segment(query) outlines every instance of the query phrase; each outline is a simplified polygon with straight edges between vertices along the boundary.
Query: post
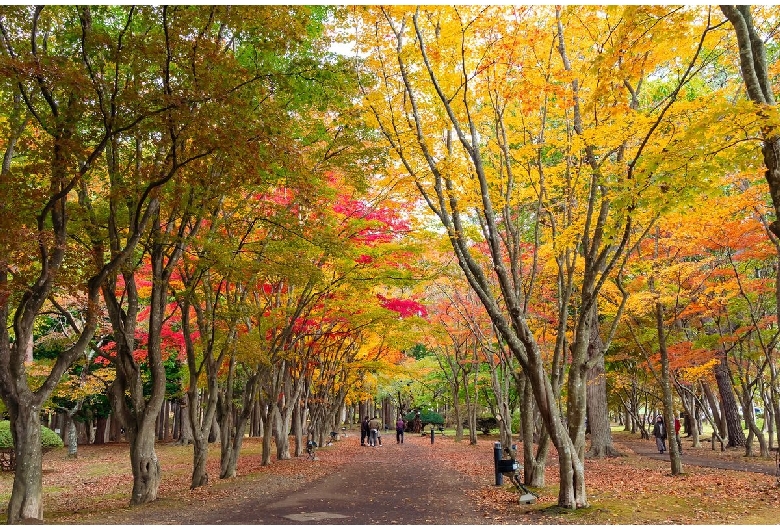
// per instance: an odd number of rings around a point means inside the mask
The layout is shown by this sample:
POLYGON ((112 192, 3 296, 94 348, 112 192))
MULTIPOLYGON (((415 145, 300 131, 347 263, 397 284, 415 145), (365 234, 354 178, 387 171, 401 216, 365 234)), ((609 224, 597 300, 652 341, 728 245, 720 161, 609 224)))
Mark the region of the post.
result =
POLYGON ((494 458, 495 480, 495 485, 499 486, 503 485, 503 474, 499 470, 499 462, 502 456, 502 448, 500 442, 494 442, 494 458))
POLYGON ((431 444, 434 444, 434 429, 435 428, 431 427, 430 436, 431 444))

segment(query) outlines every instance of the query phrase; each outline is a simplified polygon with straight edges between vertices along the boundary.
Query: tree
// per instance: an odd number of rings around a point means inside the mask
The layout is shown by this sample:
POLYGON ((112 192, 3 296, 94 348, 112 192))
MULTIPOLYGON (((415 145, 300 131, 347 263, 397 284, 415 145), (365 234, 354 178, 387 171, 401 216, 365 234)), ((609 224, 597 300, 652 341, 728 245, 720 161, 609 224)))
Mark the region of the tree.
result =
POLYGON ((544 425, 558 451, 560 472, 559 506, 575 508, 587 505, 584 477, 586 379, 589 367, 599 358, 588 359, 591 308, 637 236, 634 229, 647 229, 653 197, 667 176, 659 138, 673 123, 681 90, 695 76, 712 27, 692 12, 651 8, 620 8, 589 11, 586 17, 567 10, 480 8, 385 8, 357 10, 362 50, 372 54, 363 62, 375 75, 376 85, 364 87, 365 104, 402 169, 447 232, 459 264, 501 336, 528 376, 544 425), (565 262, 561 266, 564 290, 558 292, 559 325, 573 330, 573 342, 569 345, 564 332, 549 372, 528 318, 535 265, 527 278, 522 272, 522 243, 538 242, 529 254, 537 257, 543 222, 556 225, 550 243, 565 262), (676 71, 666 96, 638 116, 626 103, 649 74, 676 71), (657 39, 669 39, 686 50, 671 58, 657 39), (566 375, 566 423, 555 404, 566 375), (485 246, 486 267, 475 254, 476 241, 485 246), (507 21, 500 29, 492 22, 498 17, 507 21), (646 30, 663 20, 663 30, 646 30), (607 44, 593 36, 610 34, 607 44), (519 93, 528 94, 521 101, 508 95, 519 93), (536 55, 518 53, 525 46, 536 55), (625 52, 639 61, 624 61, 625 52))
MULTIPOLYGON (((721 5, 721 10, 732 25, 737 41, 740 69, 748 98, 755 106, 747 112, 756 114, 761 123, 762 151, 764 166, 764 174, 774 211, 774 220, 765 224, 780 257, 780 249, 777 242, 780 237, 780 136, 776 120, 771 118, 772 111, 776 106, 772 87, 771 70, 767 65, 766 46, 754 21, 750 6, 744 5, 739 6, 721 5)), ((777 372, 774 362, 769 362, 772 380, 771 389, 775 420, 780 433, 780 408, 778 397, 777 372)), ((776 303, 776 317, 780 322, 780 290, 775 293, 776 303)), ((776 268, 776 288, 780 289, 780 268, 776 268)))
MULTIPOLYGON (((85 353, 98 324, 100 287, 108 276, 132 253, 139 235, 131 235, 123 248, 116 248, 109 261, 89 262, 70 239, 78 207, 72 197, 97 176, 95 168, 114 136, 133 127, 147 116, 142 113, 133 114, 127 121, 117 120, 116 111, 122 105, 123 87, 109 76, 103 84, 96 82, 95 64, 122 53, 124 27, 106 27, 100 40, 93 40, 92 8, 24 7, 5 9, 0 19, 3 52, 0 58, 9 81, 2 93, 11 102, 11 126, 5 150, 2 177, 5 196, 3 259, 0 269, 0 320, 13 323, 12 334, 5 325, 0 332, 0 393, 10 415, 17 452, 17 467, 7 520, 13 524, 29 519, 40 520, 44 517, 41 496, 41 467, 39 416, 42 405, 73 361, 85 353), (82 325, 70 343, 58 356, 43 384, 34 389, 28 385, 25 366, 34 326, 48 299, 60 289, 74 289, 82 292, 81 317, 82 325), (19 142, 30 133, 39 139, 32 142, 19 142), (60 36, 56 42, 49 38, 52 33, 60 36), (79 271, 71 277, 65 271, 79 271)), ((90 251, 101 255, 104 249, 97 240, 90 251)), ((139 218, 142 227, 148 218, 139 218)))
MULTIPOLYGON (((767 118, 769 108, 776 106, 766 56, 766 47, 754 23, 750 5, 720 5, 721 10, 733 27, 737 40, 740 67, 748 98, 759 108, 755 111, 760 117, 767 118)), ((761 129, 763 140, 762 152, 765 166, 765 176, 774 208, 775 220, 768 225, 775 237, 780 237, 780 135, 777 130, 777 125, 769 121, 761 129)))
MULTIPOLYGON (((273 141, 276 133, 264 120, 290 120, 276 100, 268 95, 278 88, 274 79, 284 81, 288 62, 271 59, 274 50, 298 51, 291 43, 305 33, 306 18, 278 8, 252 9, 165 7, 147 10, 149 33, 158 37, 157 54, 150 57, 164 74, 146 90, 160 90, 159 98, 178 104, 159 115, 153 127, 141 131, 125 145, 117 144, 108 165, 116 186, 125 190, 125 197, 117 194, 109 223, 111 241, 121 241, 127 231, 133 233, 135 216, 154 188, 157 204, 146 244, 152 274, 149 297, 148 364, 152 373, 152 393, 144 396, 134 352, 134 328, 139 301, 135 266, 125 268, 122 275, 125 298, 116 297, 116 283, 105 285, 104 294, 118 341, 118 376, 114 385, 113 404, 129 435, 135 482, 131 505, 155 500, 159 478, 159 464, 154 453, 154 424, 164 395, 165 375, 161 368, 160 330, 166 315, 168 288, 185 249, 224 195, 239 178, 246 183, 279 178, 274 169, 282 166, 289 153, 273 141), (255 30, 266 26, 277 29, 273 39, 264 39, 255 30), (247 148, 268 158, 259 162, 247 153, 247 148), (119 173, 125 166, 133 169, 125 174, 119 173), (129 403, 124 397, 128 391, 133 397, 129 403), (266 50, 257 56, 250 50, 266 50)), ((301 15, 309 12, 301 7, 301 15)))

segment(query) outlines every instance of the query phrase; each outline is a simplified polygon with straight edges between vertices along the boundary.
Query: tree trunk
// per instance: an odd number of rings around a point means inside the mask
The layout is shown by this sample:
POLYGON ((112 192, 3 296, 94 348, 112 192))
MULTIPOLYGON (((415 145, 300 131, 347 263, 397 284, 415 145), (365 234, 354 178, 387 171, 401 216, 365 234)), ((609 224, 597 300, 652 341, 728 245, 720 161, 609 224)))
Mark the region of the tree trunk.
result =
MULTIPOLYGON (((669 364, 669 357, 666 342, 666 335, 664 323, 664 313, 662 304, 659 302, 655 302, 655 310, 657 333, 661 363, 661 384, 663 395, 664 414, 666 429, 666 437, 668 441, 668 447, 670 458, 671 475, 680 475, 682 472, 682 464, 678 447, 675 437, 674 415, 669 364)), ((652 282, 651 284, 651 290, 655 291, 652 282)))
MULTIPOLYGON (((217 383, 215 374, 209 374, 208 379, 208 387, 213 390, 209 393, 213 395, 213 402, 208 405, 205 417, 201 418, 201 411, 202 407, 200 401, 203 395, 199 391, 196 385, 192 384, 188 387, 186 395, 188 405, 185 409, 188 413, 183 419, 183 424, 187 424, 192 435, 193 449, 193 468, 190 489, 194 489, 208 484, 207 461, 208 457, 209 441, 212 429, 212 420, 215 419, 217 383)), ((191 377, 195 377, 198 373, 191 373, 191 377)), ((189 330, 189 326, 184 326, 184 330, 189 330)), ((188 343, 188 351, 191 347, 191 343, 188 343)), ((190 309, 184 306, 186 312, 190 309)), ((187 352, 189 358, 192 352, 187 352)))
POLYGON ((155 426, 157 440, 162 442, 163 438, 163 427, 164 405, 164 401, 161 405, 157 418, 155 426))
POLYGON ((176 444, 180 444, 181 436, 181 400, 177 398, 177 400, 172 401, 172 439, 176 444))
POLYGON ((724 425, 723 418, 720 412, 719 402, 710 386, 706 381, 702 380, 700 383, 703 392, 707 401, 712 417, 713 436, 712 437, 712 447, 714 448, 715 439, 717 438, 721 440, 721 449, 723 449, 723 442, 727 436, 727 432, 724 425))
POLYGON ((75 426, 77 434, 77 443, 80 445, 87 445, 90 443, 91 433, 91 422, 88 420, 84 421, 75 421, 75 426))
POLYGON ((558 506, 564 507, 572 509, 586 507, 588 503, 584 503, 580 500, 585 498, 584 466, 577 456, 578 450, 570 440, 564 440, 563 436, 565 436, 563 426, 559 425, 562 432, 558 433, 562 440, 570 442, 558 447, 560 480, 559 487, 558 506))
POLYGON ((221 451, 220 456, 220 478, 235 478, 238 459, 242 445, 247 422, 252 413, 253 408, 256 401, 257 387, 257 374, 248 377, 242 397, 242 408, 240 412, 236 411, 233 401, 233 389, 235 382, 235 370, 236 362, 235 357, 231 357, 229 367, 227 380, 224 386, 224 390, 219 394, 216 413, 220 428, 221 451))
POLYGON ((589 342, 588 347, 588 360, 597 360, 587 372, 586 397, 588 426, 590 431, 591 443, 587 456, 591 458, 597 458, 621 456, 620 452, 613 447, 607 402, 607 395, 605 365, 603 353, 604 345, 599 332, 597 303, 593 303, 591 312, 589 342))
POLYGON ((180 399, 178 410, 179 418, 178 424, 179 426, 179 438, 177 443, 180 445, 188 445, 193 443, 193 428, 190 413, 190 406, 189 397, 186 392, 180 399))
POLYGON ((252 406, 252 410, 249 421, 249 436, 253 437, 257 436, 258 428, 257 426, 258 422, 258 408, 256 403, 252 406))
MULTIPOLYGON (((111 395, 114 408, 122 413, 125 423, 125 434, 130 446, 131 467, 133 474, 133 487, 130 502, 131 506, 155 501, 161 478, 161 468, 155 452, 156 430, 158 413, 160 409, 159 403, 162 399, 162 392, 158 391, 155 398, 154 394, 146 404, 129 411, 125 399, 124 385, 119 385, 113 389, 111 395)), ((142 396, 134 395, 137 404, 147 401, 142 396)), ((164 376, 162 380, 164 386, 164 376)))
POLYGON ((776 375, 770 366, 771 377, 770 382, 769 397, 764 399, 764 418, 768 433, 768 443, 770 451, 775 450, 775 431, 776 420, 775 407, 779 406, 774 404, 777 404, 776 393, 774 383, 776 380, 776 375))
POLYGON ((192 490, 208 484, 209 479, 207 471, 208 447, 208 443, 203 443, 203 438, 198 436, 194 437, 193 452, 193 469, 190 488, 192 490))
POLYGON ((221 427, 220 432, 220 478, 234 478, 236 475, 236 468, 237 456, 234 452, 234 442, 235 430, 233 405, 232 401, 233 397, 232 390, 235 359, 231 357, 228 379, 225 390, 219 395, 216 415, 221 427))
POLYGON ((109 423, 109 441, 116 442, 121 441, 123 428, 120 422, 115 414, 110 414, 108 419, 109 423))
POLYGON ((161 467, 155 451, 155 437, 156 415, 139 423, 137 428, 129 427, 127 433, 130 446, 130 456, 133 475, 133 486, 130 505, 139 505, 156 500, 161 478, 161 467))
POLYGON ((14 414, 13 407, 9 409, 11 417, 11 428, 15 450, 16 469, 14 475, 12 491, 7 510, 9 524, 18 524, 28 522, 43 522, 42 481, 42 457, 39 412, 37 406, 20 403, 14 414))
POLYGON ((512 412, 510 402, 510 385, 513 381, 512 374, 513 368, 510 362, 512 358, 505 350, 500 343, 499 345, 500 351, 498 357, 498 362, 496 362, 493 355, 486 355, 487 363, 490 369, 491 381, 493 392, 495 399, 495 415, 498 422, 499 430, 499 440, 505 450, 511 453, 512 459, 517 456, 511 452, 512 440, 512 412))
POLYGON ((743 447, 747 444, 742 427, 738 407, 730 377, 726 357, 721 355, 720 363, 714 368, 716 380, 721 398, 722 410, 727 425, 728 439, 727 447, 743 447))
MULTIPOLYGON (((741 71, 749 99, 759 105, 775 106, 775 102, 766 62, 765 44, 754 27, 750 7, 746 5, 722 5, 721 9, 732 24, 737 38, 741 71)), ((780 237, 780 136, 778 136, 776 126, 765 126, 762 133, 764 139, 762 150, 766 179, 774 208, 775 220, 768 226, 775 236, 780 237)), ((758 110, 759 113, 764 114, 764 110, 758 110)))
POLYGON ((273 418, 275 405, 269 405, 267 413, 263 415, 263 419, 265 427, 262 439, 262 447, 261 466, 269 466, 271 462, 271 448, 273 437, 273 424, 274 426, 273 418))
POLYGON ((467 414, 469 433, 469 445, 476 445, 478 441, 478 430, 476 418, 477 413, 476 408, 476 404, 467 398, 467 414))
POLYGON ((275 426, 275 436, 277 460, 290 460, 290 446, 289 441, 290 419, 291 411, 285 412, 284 417, 278 406, 276 409, 275 417, 272 421, 275 426))
MULTIPOLYGON (((292 429, 293 415, 304 389, 304 377, 299 377, 295 380, 290 370, 286 370, 279 376, 283 376, 286 380, 282 383, 284 388, 283 399, 278 400, 276 420, 276 432, 277 460, 287 460, 291 458, 290 451, 289 435, 292 429)), ((338 432, 339 417, 341 412, 341 408, 340 403, 335 403, 339 406, 334 410, 333 430, 338 432)))
POLYGON ((303 414, 301 406, 296 405, 293 409, 292 425, 295 444, 295 449, 294 456, 299 457, 304 454, 303 431, 303 414))
POLYGON ((455 430, 455 442, 460 442, 463 438, 463 419, 462 415, 460 399, 458 393, 459 389, 457 385, 451 385, 453 393, 452 397, 453 401, 452 403, 455 416, 456 425, 455 430))
POLYGON ((519 390, 523 397, 523 404, 521 414, 521 430, 523 442, 524 483, 529 486, 540 488, 545 486, 546 478, 545 474, 547 457, 549 449, 549 437, 545 430, 541 435, 536 453, 534 453, 535 407, 533 392, 530 384, 522 377, 519 390))
MULTIPOLYGON (((762 458, 769 458, 769 451, 765 437, 761 429, 757 426, 754 413, 754 404, 748 387, 744 384, 743 391, 743 398, 742 400, 745 419, 749 432, 749 437, 756 437, 759 443, 759 453, 762 458)), ((746 456, 752 456, 752 444, 746 441, 746 456)))
POLYGON ((68 428, 68 458, 76 458, 78 450, 78 436, 74 419, 72 414, 68 412, 66 415, 66 421, 68 428))
POLYGON ((171 425, 170 421, 171 405, 171 400, 165 399, 163 407, 163 441, 171 440, 171 425))
POLYGON ((213 443, 220 439, 220 427, 215 415, 211 418, 211 428, 210 433, 208 439, 209 443, 213 443))
POLYGON ((106 444, 106 436, 108 428, 108 418, 104 417, 98 417, 96 421, 96 427, 95 444, 106 444))
POLYGON ((566 412, 566 425, 569 437, 580 461, 585 457, 585 420, 587 408, 587 372, 586 367, 589 344, 589 339, 583 339, 581 335, 589 337, 590 331, 589 326, 583 324, 575 335, 575 340, 572 346, 572 360, 569 370, 567 385, 566 412))

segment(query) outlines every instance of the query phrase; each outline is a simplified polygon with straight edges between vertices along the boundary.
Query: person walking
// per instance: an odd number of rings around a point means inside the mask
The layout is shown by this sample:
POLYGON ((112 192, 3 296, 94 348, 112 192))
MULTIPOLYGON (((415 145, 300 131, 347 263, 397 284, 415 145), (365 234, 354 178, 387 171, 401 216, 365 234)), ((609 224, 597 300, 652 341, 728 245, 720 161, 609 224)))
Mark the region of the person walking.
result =
POLYGON ((361 446, 366 446, 365 442, 369 435, 369 417, 366 415, 361 423, 361 446))
POLYGON ((381 422, 376 415, 368 422, 369 434, 369 446, 376 447, 378 443, 378 434, 381 427, 381 422))
POLYGON ((399 415, 396 424, 396 434, 397 444, 403 444, 405 427, 406 427, 406 423, 401 415, 399 415))
POLYGON ((656 444, 659 451, 662 454, 666 451, 666 444, 665 440, 667 436, 667 430, 662 416, 658 415, 655 423, 653 429, 653 435, 656 440, 656 444))
POLYGON ((674 427, 675 431, 675 437, 679 452, 679 454, 682 454, 682 448, 680 434, 681 423, 679 418, 675 417, 674 427))

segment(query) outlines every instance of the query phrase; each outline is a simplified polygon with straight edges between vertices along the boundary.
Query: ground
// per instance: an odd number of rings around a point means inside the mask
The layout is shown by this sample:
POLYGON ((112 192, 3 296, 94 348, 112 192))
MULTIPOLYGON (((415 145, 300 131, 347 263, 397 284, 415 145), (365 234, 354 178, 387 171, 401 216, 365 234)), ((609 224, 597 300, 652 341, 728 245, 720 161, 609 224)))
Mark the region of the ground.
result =
MULTIPOLYGON (((210 485, 193 491, 188 490, 192 448, 161 444, 157 447, 164 472, 158 502, 131 508, 127 506, 132 483, 126 444, 80 447, 78 459, 69 459, 64 450, 47 453, 44 458, 45 523, 53 524, 359 524, 647 524, 662 522, 684 524, 774 524, 780 520, 780 501, 775 460, 742 457, 743 450, 714 451, 708 446, 691 449, 689 440, 684 440, 683 475, 670 476, 668 454, 658 455, 654 443, 629 433, 615 432, 615 447, 624 453, 624 457, 586 461, 586 476, 590 507, 572 512, 557 510, 557 471, 554 451, 546 471, 547 487, 537 490, 538 502, 532 505, 518 504, 518 494, 507 480, 497 488, 492 466, 494 436, 480 436, 479 444, 455 443, 451 436, 424 436, 407 434, 404 444, 396 444, 394 433, 387 432, 382 447, 361 447, 355 432, 328 447, 318 449, 314 462, 306 456, 259 466, 259 441, 247 439, 237 479, 218 480, 218 445, 211 448, 209 469, 210 485)), ((11 492, 12 474, 0 474, 0 500, 6 504, 11 492)))

